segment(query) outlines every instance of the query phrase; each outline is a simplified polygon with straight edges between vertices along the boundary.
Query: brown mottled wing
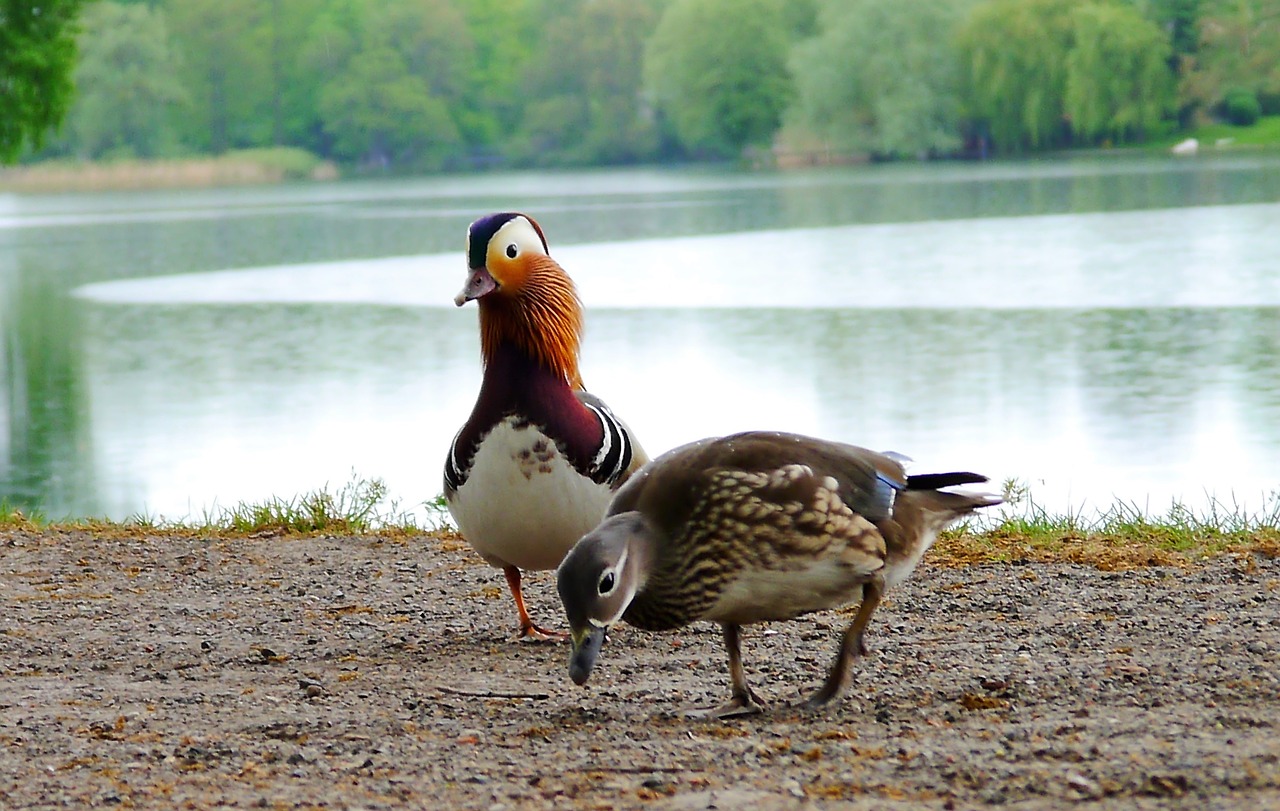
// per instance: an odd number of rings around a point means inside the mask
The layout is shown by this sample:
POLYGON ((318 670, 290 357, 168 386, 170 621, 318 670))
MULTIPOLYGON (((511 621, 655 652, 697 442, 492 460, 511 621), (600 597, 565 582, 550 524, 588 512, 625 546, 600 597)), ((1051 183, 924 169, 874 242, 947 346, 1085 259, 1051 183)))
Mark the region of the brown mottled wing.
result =
POLYGON ((792 570, 824 559, 840 564, 853 578, 881 569, 885 554, 884 541, 874 524, 888 517, 897 486, 880 473, 881 459, 889 472, 902 475, 894 460, 863 449, 787 434, 755 432, 699 442, 670 451, 643 469, 620 490, 609 510, 613 513, 639 509, 655 525, 667 547, 656 556, 663 561, 627 619, 650 628, 672 617, 684 622, 698 618, 743 570, 792 570))
POLYGON ((609 509, 609 515, 639 509, 665 529, 671 529, 688 520, 700 489, 706 487, 708 473, 718 470, 769 471, 793 464, 807 466, 819 477, 831 476, 837 480, 839 497, 850 509, 875 523, 888 517, 892 510, 895 492, 904 488, 907 478, 901 465, 890 457, 856 446, 818 440, 800 435, 772 432, 750 432, 698 441, 667 452, 639 471, 619 490, 609 509))

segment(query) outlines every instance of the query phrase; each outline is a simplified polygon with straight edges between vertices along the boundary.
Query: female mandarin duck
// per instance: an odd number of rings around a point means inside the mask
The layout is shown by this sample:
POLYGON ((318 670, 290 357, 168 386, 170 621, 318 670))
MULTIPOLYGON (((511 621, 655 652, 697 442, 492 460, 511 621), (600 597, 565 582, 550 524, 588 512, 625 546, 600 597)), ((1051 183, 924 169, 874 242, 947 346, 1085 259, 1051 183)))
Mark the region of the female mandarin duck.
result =
POLYGON ((463 535, 488 563, 503 569, 519 615, 520 638, 544 639, 555 636, 532 623, 521 591, 521 570, 553 570, 573 544, 601 521, 614 490, 648 459, 628 428, 600 399, 585 392, 578 366, 583 311, 572 280, 549 254, 544 233, 533 219, 520 213, 499 213, 480 218, 470 225, 467 238, 468 278, 455 304, 477 299, 484 371, 480 392, 471 415, 454 438, 444 468, 444 490, 449 510, 463 535))
POLYGON ((733 692, 729 703, 710 714, 724 717, 760 711, 763 703, 746 684, 739 648, 740 625, 769 620, 783 620, 861 600, 823 686, 808 699, 807 706, 825 705, 844 691, 853 659, 865 653, 864 632, 886 589, 906 579, 943 528, 979 508, 1001 503, 997 495, 943 491, 938 488, 987 481, 985 476, 965 472, 907 476, 897 458, 858 447, 791 434, 755 432, 699 441, 659 456, 617 492, 606 519, 571 550, 558 569, 558 588, 573 635, 570 677, 581 686, 588 680, 608 627, 620 619, 646 630, 669 630, 703 619, 722 624, 733 692))

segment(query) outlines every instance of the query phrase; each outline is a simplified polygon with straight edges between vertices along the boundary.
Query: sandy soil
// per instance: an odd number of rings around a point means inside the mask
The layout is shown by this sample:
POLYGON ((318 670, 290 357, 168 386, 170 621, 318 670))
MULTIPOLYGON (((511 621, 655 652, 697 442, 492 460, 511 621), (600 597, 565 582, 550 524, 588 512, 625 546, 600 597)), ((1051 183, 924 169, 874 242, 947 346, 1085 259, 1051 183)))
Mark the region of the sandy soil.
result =
MULTIPOLYGON (((663 636, 616 630, 587 689, 567 679, 567 645, 513 643, 514 613, 500 577, 457 540, 346 538, 204 540, 169 536, 0 531, 0 807, 9 809, 110 807, 385 808, 975 808, 1280 808, 1280 559, 1226 556, 1187 570, 1160 568, 1110 573, 1073 565, 925 566, 890 598, 872 625, 871 648, 846 699, 828 712, 801 713, 790 705, 820 682, 847 617, 836 613, 748 629, 744 655, 751 684, 776 703, 767 715, 726 722, 692 720, 680 712, 727 698, 727 676, 718 630, 710 624, 663 636)), ((528 586, 535 619, 563 628, 550 573, 537 573, 528 586)))

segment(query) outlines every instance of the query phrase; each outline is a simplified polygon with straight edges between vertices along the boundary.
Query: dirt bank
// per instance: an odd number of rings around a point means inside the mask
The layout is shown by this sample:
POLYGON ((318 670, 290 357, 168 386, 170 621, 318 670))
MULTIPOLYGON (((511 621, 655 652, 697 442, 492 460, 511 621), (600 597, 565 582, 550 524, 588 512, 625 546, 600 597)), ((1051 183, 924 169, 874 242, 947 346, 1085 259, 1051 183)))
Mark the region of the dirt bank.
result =
MULTIPOLYGON (((832 613, 747 630, 744 654, 751 684, 777 708, 769 715, 728 722, 689 720, 679 710, 718 703, 728 695, 723 650, 714 625, 663 636, 619 628, 586 690, 567 679, 565 645, 511 643, 515 617, 499 575, 457 541, 429 538, 200 539, 111 533, 2 531, 0 535, 0 807, 490 808, 536 806, 587 808, 965 808, 998 804, 1019 808, 1280 808, 1280 560, 1261 556, 1225 557, 1185 570, 1162 568, 1110 573, 1073 565, 927 566, 888 599, 872 626, 871 648, 845 701, 827 712, 804 714, 787 706, 820 682, 846 617, 832 613)), ((563 628, 550 573, 539 573, 528 588, 535 618, 563 628)))

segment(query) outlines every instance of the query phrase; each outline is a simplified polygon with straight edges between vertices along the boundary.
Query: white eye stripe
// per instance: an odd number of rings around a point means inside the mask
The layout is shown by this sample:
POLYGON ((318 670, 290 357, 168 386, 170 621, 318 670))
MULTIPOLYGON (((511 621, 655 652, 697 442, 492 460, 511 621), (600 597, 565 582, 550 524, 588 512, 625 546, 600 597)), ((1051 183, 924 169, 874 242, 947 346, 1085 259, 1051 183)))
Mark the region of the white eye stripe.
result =
POLYGON ((514 217, 498 229, 490 239, 490 251, 496 251, 509 258, 515 258, 520 254, 545 254, 545 249, 542 240, 532 223, 526 217, 514 217))
POLYGON ((621 575, 624 569, 629 551, 630 550, 624 549, 621 554, 616 565, 604 571, 597 582, 597 590, 600 596, 608 596, 614 593, 621 581, 621 575), (606 588, 604 585, 605 580, 611 578, 613 582, 606 588))
POLYGON ((630 585, 625 594, 621 599, 615 601, 617 609, 613 616, 609 618, 606 624, 611 625, 619 621, 634 598, 636 590, 634 584, 630 585))

